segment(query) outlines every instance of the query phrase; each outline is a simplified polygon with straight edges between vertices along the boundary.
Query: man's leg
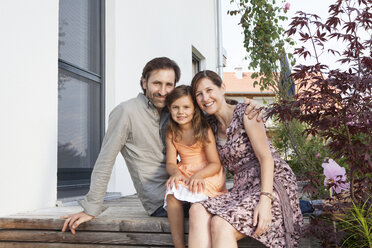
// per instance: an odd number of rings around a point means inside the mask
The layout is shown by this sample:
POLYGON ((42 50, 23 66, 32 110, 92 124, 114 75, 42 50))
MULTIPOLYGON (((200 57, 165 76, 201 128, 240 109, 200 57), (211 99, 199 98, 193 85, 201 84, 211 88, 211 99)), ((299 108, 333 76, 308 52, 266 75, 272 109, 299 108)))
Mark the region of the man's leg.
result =
POLYGON ((211 247, 211 241, 210 224, 212 215, 199 203, 196 203, 191 206, 189 213, 189 235, 188 244, 190 248, 207 248, 211 247))
POLYGON ((172 195, 168 195, 166 201, 167 199, 167 207, 168 217, 170 225, 172 237, 174 245, 175 248, 183 248, 185 247, 184 242, 184 213, 183 202, 182 202, 177 199, 172 195))
POLYGON ((191 203, 189 202, 183 202, 184 217, 187 218, 189 218, 189 212, 191 205, 191 203))
POLYGON ((160 207, 152 214, 150 215, 153 217, 166 217, 168 216, 167 212, 162 205, 161 207, 160 207))

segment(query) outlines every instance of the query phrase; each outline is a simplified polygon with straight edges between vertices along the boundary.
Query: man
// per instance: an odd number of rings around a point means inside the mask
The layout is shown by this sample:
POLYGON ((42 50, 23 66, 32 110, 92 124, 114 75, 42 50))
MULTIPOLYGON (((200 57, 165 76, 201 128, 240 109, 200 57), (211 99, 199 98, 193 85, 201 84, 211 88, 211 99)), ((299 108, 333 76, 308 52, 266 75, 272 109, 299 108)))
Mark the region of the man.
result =
MULTIPOLYGON (((147 213, 152 216, 167 216, 163 206, 165 190, 165 183, 168 177, 165 167, 165 133, 169 115, 168 111, 165 107, 165 96, 172 91, 180 78, 180 69, 174 61, 166 57, 154 58, 146 64, 143 70, 140 84, 143 90, 138 96, 120 104, 110 113, 108 126, 101 149, 92 173, 90 190, 80 205, 84 208, 82 212, 61 217, 65 220, 62 230, 64 232, 69 227, 72 233, 76 234, 76 228, 82 223, 89 221, 100 214, 104 210, 102 205, 107 186, 117 154, 121 152, 125 160, 139 198, 147 213)), ((253 119, 255 104, 250 104, 246 111, 253 119)), ((258 121, 263 117, 259 114, 258 121)))

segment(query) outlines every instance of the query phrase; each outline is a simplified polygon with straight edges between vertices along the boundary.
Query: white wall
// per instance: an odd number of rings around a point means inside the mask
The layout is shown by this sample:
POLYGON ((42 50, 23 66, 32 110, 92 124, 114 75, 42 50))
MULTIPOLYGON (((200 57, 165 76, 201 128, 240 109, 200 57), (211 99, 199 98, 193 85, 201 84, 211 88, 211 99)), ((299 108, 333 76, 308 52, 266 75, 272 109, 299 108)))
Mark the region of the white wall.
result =
MULTIPOLYGON (((123 101, 136 96, 141 90, 139 83, 142 70, 146 62, 155 57, 166 56, 176 61, 181 69, 181 79, 179 84, 190 84, 192 77, 192 45, 206 58, 204 69, 216 70, 217 64, 216 19, 216 11, 215 0, 164 0, 150 1, 146 0, 126 1, 106 1, 106 112, 107 116, 116 105, 123 101)), ((112 178, 109 185, 109 191, 115 191, 124 194, 130 194, 135 192, 123 159, 120 155, 117 160, 112 178)))
MULTIPOLYGON (((53 206, 56 200, 57 186, 57 143, 58 93, 57 89, 58 73, 58 0, 1 0, 0 5, 0 28, 1 32, 0 47, 0 174, 0 216, 40 208, 53 206)), ((206 58, 205 69, 217 70, 217 52, 215 18, 215 0, 169 0, 147 1, 143 0, 129 1, 106 0, 106 121, 111 110, 119 103, 135 96, 141 91, 139 81, 142 69, 146 62, 155 57, 168 56, 178 63, 182 71, 180 84, 189 84, 192 77, 191 51, 193 46, 206 58)), ((135 192, 123 159, 119 155, 109 186, 109 191, 120 192, 125 195, 135 192)))
POLYGON ((2 0, 0 4, 0 28, 1 32, 0 47, 0 112, 1 116, 0 127, 0 216, 27 210, 51 206, 55 205, 57 182, 57 79, 58 68, 57 64, 58 56, 58 0, 2 0))

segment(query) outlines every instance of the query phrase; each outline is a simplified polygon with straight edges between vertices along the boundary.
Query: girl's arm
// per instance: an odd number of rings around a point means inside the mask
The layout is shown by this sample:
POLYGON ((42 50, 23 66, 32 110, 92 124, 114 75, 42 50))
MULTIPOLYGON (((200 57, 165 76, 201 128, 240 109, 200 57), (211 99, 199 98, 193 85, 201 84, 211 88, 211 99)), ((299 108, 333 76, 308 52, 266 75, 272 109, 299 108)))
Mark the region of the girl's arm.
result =
POLYGON ((172 141, 172 139, 173 139, 171 134, 167 134, 166 137, 166 170, 170 176, 170 177, 167 181, 166 185, 167 189, 169 185, 175 185, 176 188, 178 188, 178 181, 186 181, 186 179, 180 171, 179 171, 177 163, 177 151, 172 141))
POLYGON ((199 192, 205 189, 204 178, 206 178, 214 175, 219 172, 221 168, 221 164, 219 158, 219 157, 216 146, 215 137, 210 127, 208 130, 208 138, 210 142, 209 143, 205 143, 203 148, 205 152, 207 161, 207 166, 201 170, 197 172, 189 179, 190 189, 194 192, 198 191, 199 192))
POLYGON ((204 146, 204 150, 206 155, 206 157, 208 164, 206 167, 194 174, 198 174, 204 178, 212 176, 219 172, 220 168, 221 170, 221 165, 219 157, 216 146, 215 137, 210 127, 208 130, 208 138, 210 142, 205 144, 204 146))
MULTIPOLYGON (((274 163, 267 140, 265 128, 263 123, 255 120, 251 120, 244 114, 244 126, 253 148, 255 154, 258 159, 260 164, 261 178, 261 192, 272 194, 273 190, 273 185, 274 163)), ((258 225, 254 234, 256 237, 267 231, 270 226, 272 221, 271 208, 271 196, 261 194, 259 202, 255 209, 254 214, 253 225, 256 226, 257 224, 257 218, 258 220, 258 225)))

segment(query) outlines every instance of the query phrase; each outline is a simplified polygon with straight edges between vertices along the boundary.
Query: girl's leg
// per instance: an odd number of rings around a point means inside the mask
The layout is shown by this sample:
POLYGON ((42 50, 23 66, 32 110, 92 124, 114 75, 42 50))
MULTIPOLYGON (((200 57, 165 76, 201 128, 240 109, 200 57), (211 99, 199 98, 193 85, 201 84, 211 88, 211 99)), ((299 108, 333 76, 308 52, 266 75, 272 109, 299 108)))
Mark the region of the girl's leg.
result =
POLYGON ((215 248, 237 248, 237 240, 239 240, 245 237, 245 235, 244 235, 239 232, 230 224, 225 220, 222 218, 218 216, 213 216, 211 220, 211 225, 212 247, 215 248))
POLYGON ((208 212, 206 210, 201 204, 195 203, 190 207, 189 214, 189 233, 188 244, 189 248, 210 248, 211 246, 210 223, 212 215, 208 212))
POLYGON ((177 199, 172 195, 168 195, 166 201, 167 199, 167 207, 168 217, 170 225, 172 237, 174 245, 175 248, 183 248, 185 247, 184 242, 184 216, 183 203, 177 199))

